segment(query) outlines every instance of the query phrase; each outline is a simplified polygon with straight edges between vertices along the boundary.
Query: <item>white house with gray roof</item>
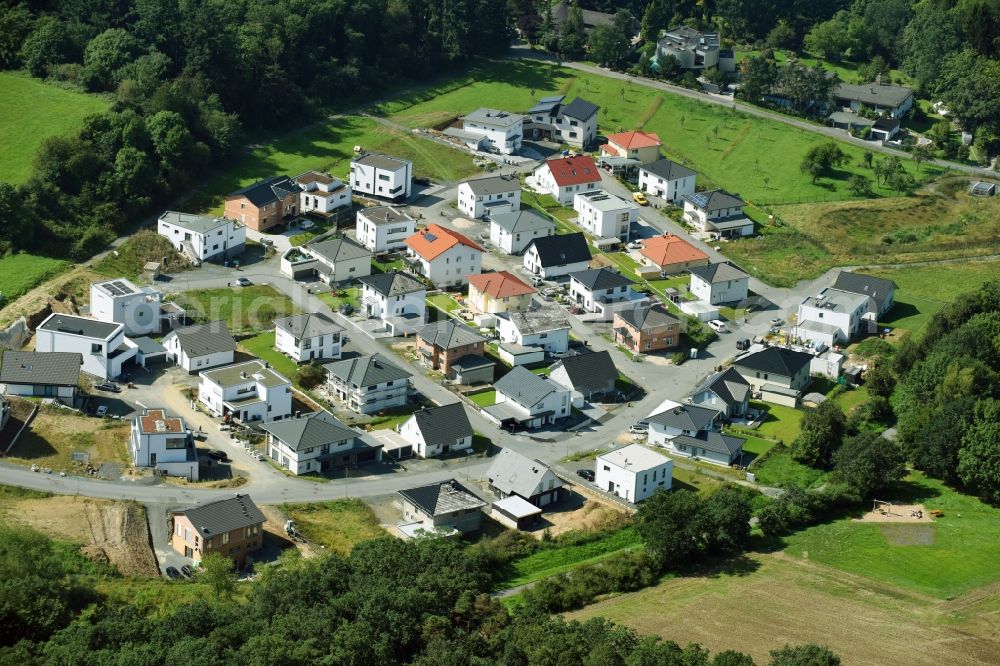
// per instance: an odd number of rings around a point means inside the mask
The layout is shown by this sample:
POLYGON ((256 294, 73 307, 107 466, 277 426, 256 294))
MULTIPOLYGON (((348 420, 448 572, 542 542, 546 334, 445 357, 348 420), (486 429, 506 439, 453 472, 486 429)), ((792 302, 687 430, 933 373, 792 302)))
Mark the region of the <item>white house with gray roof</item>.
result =
POLYGON ((224 417, 228 414, 242 423, 267 422, 286 418, 292 414, 292 394, 291 381, 270 367, 265 361, 255 360, 201 372, 198 399, 216 417, 224 417))
POLYGON ((573 208, 578 214, 576 223, 591 234, 603 238, 617 239, 623 242, 628 242, 631 225, 638 221, 638 205, 602 190, 597 191, 577 193, 573 199, 573 208))
POLYGON ((240 222, 222 217, 213 218, 173 211, 165 211, 158 220, 158 234, 168 239, 175 248, 196 263, 203 261, 221 261, 237 256, 244 251, 246 239, 246 228, 240 222))
POLYGON ((490 214, 490 242, 496 247, 506 254, 513 255, 522 253, 535 238, 555 235, 555 222, 532 209, 515 210, 510 212, 490 214))
POLYGON ((381 459, 381 445, 365 443, 360 433, 347 426, 329 412, 318 411, 264 424, 260 427, 267 433, 267 455, 276 464, 296 475, 325 472, 338 468, 374 463, 381 459))
POLYGON ((293 279, 300 279, 313 276, 330 285, 356 280, 371 273, 372 252, 346 237, 318 240, 301 247, 290 247, 282 256, 280 263, 280 272, 293 279))
POLYGON ((322 359, 339 359, 341 355, 342 334, 344 329, 325 313, 316 312, 280 318, 275 320, 275 348, 299 363, 322 359))
POLYGON ((569 295, 573 302, 589 313, 593 313, 597 316, 592 318, 610 322, 616 313, 650 305, 649 298, 631 288, 634 282, 616 271, 604 267, 597 269, 590 269, 570 273, 569 295))
POLYGON ((377 413, 382 410, 406 405, 409 400, 412 373, 404 369, 381 354, 377 353, 329 363, 324 366, 328 374, 328 391, 353 411, 365 414, 377 413))
POLYGON ((416 412, 399 426, 399 435, 412 446, 413 451, 419 458, 428 458, 471 449, 474 432, 462 402, 426 408, 416 412))
POLYGON ((894 119, 900 118, 913 106, 913 90, 906 87, 887 84, 882 84, 880 79, 873 83, 859 84, 839 83, 833 93, 837 105, 849 110, 854 113, 859 113, 862 108, 868 108, 878 114, 886 115, 894 119))
POLYGON ((560 309, 551 308, 531 311, 516 311, 497 314, 497 329, 502 343, 517 345, 523 347, 536 347, 550 354, 562 353, 568 350, 570 323, 560 309))
POLYGON ((826 287, 817 296, 808 296, 799 304, 796 323, 793 330, 796 337, 814 344, 824 344, 829 347, 846 344, 854 340, 862 333, 874 332, 876 324, 876 317, 870 296, 826 287))
POLYGON ((747 411, 751 390, 750 384, 735 368, 731 367, 725 370, 713 373, 694 389, 688 399, 692 405, 720 411, 726 418, 743 417, 747 411))
POLYGON ((878 318, 882 318, 894 305, 894 296, 897 285, 891 280, 864 274, 840 270, 832 287, 847 292, 869 296, 871 300, 869 312, 874 313, 878 318))
POLYGON ((667 158, 664 158, 639 167, 638 187, 642 191, 675 204, 680 204, 685 195, 695 194, 696 172, 667 158))
POLYGON ((555 502, 559 499, 564 483, 546 464, 529 458, 509 448, 504 448, 496 456, 486 475, 491 490, 500 498, 516 496, 538 507, 543 507, 555 502))
POLYGON ((616 394, 616 383, 619 373, 609 352, 605 350, 567 356, 555 362, 549 369, 549 379, 564 388, 573 392, 574 406, 581 407, 584 401, 590 401, 597 398, 610 398, 616 394))
POLYGON ((599 488, 622 498, 631 503, 637 503, 646 499, 658 489, 670 490, 672 483, 672 462, 669 458, 638 444, 632 444, 597 456, 595 463, 595 477, 594 484, 599 488))
POLYGON ((514 212, 520 210, 520 199, 521 193, 520 184, 516 176, 495 175, 467 180, 460 183, 457 189, 457 206, 460 212, 473 219, 479 219, 487 216, 491 217, 497 214, 514 212))
POLYGON ((136 348, 127 344, 123 324, 104 322, 94 319, 72 315, 52 313, 35 330, 35 351, 43 353, 56 352, 80 353, 83 360, 82 371, 103 380, 113 379, 122 374, 123 364, 136 356, 136 348))
POLYGON ((464 132, 484 137, 492 152, 508 155, 517 153, 520 149, 522 144, 524 119, 523 115, 487 108, 480 108, 470 113, 462 118, 464 132))
POLYGON ((496 404, 482 409, 482 415, 502 428, 512 428, 519 427, 529 429, 538 428, 569 416, 572 408, 569 390, 548 379, 544 379, 521 366, 515 366, 502 378, 493 384, 496 391, 496 404))
POLYGON ((416 219, 398 207, 392 206, 378 206, 369 208, 362 208, 357 212, 355 232, 357 242, 374 254, 393 252, 405 249, 405 240, 416 231, 416 219))
POLYGON ((392 201, 400 201, 409 198, 412 192, 413 166, 412 161, 376 153, 361 153, 351 161, 349 182, 354 193, 371 196, 392 201))
POLYGON ((0 388, 5 395, 46 398, 58 398, 72 403, 77 391, 83 359, 82 354, 75 352, 49 352, 45 353, 24 351, 8 350, 3 353, 2 362, 0 366, 0 388))
POLYGON ((576 148, 585 148, 596 138, 598 126, 598 112, 600 107, 582 98, 577 97, 571 103, 564 103, 565 97, 560 95, 541 98, 529 111, 524 126, 525 137, 563 143, 576 148))
POLYGON ((684 209, 683 217, 685 221, 701 233, 716 233, 723 237, 734 237, 749 236, 753 234, 754 224, 744 213, 744 200, 721 190, 713 190, 683 195, 684 209))
POLYGON ((728 303, 737 303, 747 298, 749 287, 749 275, 726 261, 699 267, 690 267, 690 292, 700 300, 713 305, 728 303))
POLYGON ((426 286, 414 276, 404 272, 393 271, 389 273, 378 273, 361 278, 361 306, 367 317, 381 319, 387 330, 394 335, 410 334, 423 327, 426 313, 426 286))
POLYGON ((745 439, 725 434, 721 431, 722 409, 701 405, 683 404, 667 399, 646 420, 649 425, 648 443, 663 447, 673 455, 683 456, 725 466, 740 462, 742 458, 742 449, 745 439))
POLYGON ((236 345, 235 340, 225 323, 221 320, 174 329, 163 338, 162 343, 167 352, 167 361, 174 363, 190 373, 198 372, 212 368, 233 363, 236 345))

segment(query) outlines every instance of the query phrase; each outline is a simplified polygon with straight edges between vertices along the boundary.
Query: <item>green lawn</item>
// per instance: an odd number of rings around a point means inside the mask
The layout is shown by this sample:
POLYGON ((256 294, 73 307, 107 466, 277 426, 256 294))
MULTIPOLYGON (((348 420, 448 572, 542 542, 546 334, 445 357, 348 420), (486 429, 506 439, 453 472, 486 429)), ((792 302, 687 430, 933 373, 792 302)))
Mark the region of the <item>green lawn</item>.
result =
POLYGON ((976 291, 981 285, 1000 274, 1000 261, 975 261, 937 265, 906 267, 902 268, 865 270, 864 272, 895 281, 898 287, 897 302, 900 295, 920 297, 940 301, 950 301, 960 294, 976 291))
POLYGON ((805 487, 812 487, 827 477, 825 472, 804 465, 793 460, 789 450, 785 449, 773 451, 763 462, 751 468, 756 477, 758 483, 768 486, 784 486, 795 485, 805 487))
POLYGON ((759 457, 771 449, 776 445, 775 441, 758 437, 748 436, 739 432, 737 436, 744 438, 746 440, 742 448, 744 452, 759 457))
POLYGON ((328 551, 345 556, 360 542, 386 535, 372 509, 358 499, 345 499, 326 502, 281 505, 281 510, 291 519, 295 521, 297 527, 309 540, 325 547, 328 551))
POLYGON ((186 291, 169 297, 187 310, 188 316, 198 322, 224 320, 232 331, 240 331, 248 329, 260 330, 272 327, 275 318, 294 314, 296 310, 291 300, 286 296, 269 285, 253 285, 246 287, 239 287, 186 291))
POLYGON ((974 588, 1000 581, 1000 568, 996 565, 1000 550, 1000 509, 988 506, 977 499, 958 493, 939 482, 914 472, 896 495, 889 491, 879 498, 913 504, 922 503, 926 509, 942 509, 945 515, 931 524, 882 524, 860 523, 848 518, 806 529, 786 538, 788 553, 801 557, 807 552, 810 559, 862 576, 869 577, 940 598, 952 598, 974 588))
POLYGON ((0 258, 0 292, 8 303, 24 294, 45 280, 58 274, 67 268, 70 264, 65 260, 22 253, 0 258))
POLYGON ((762 422, 756 430, 761 437, 775 440, 790 444, 798 434, 803 411, 788 407, 755 401, 751 401, 750 405, 755 409, 764 409, 767 413, 762 422))
POLYGON ((0 72, 0 129, 0 179, 17 185, 29 179, 37 149, 45 138, 67 134, 76 129, 85 117, 105 110, 109 104, 108 100, 98 96, 80 93, 57 87, 15 72, 0 72))
POLYGON ((835 399, 836 404, 848 415, 856 408, 867 400, 869 396, 867 389, 862 386, 850 390, 846 390, 839 394, 835 399))
POLYGON ((338 310, 341 305, 346 303, 349 304, 357 310, 360 305, 360 295, 361 289, 358 287, 349 287, 345 289, 339 289, 335 292, 326 292, 318 295, 319 299, 327 304, 334 310, 338 310))
POLYGON ((481 407, 485 407, 490 406, 496 403, 496 390, 490 390, 468 396, 472 402, 481 407))
POLYGON ((298 365, 288 357, 274 349, 275 337, 275 331, 267 331, 250 338, 242 340, 239 344, 254 356, 266 361, 278 372, 290 379, 294 380, 298 365))
POLYGON ((461 305, 450 295, 443 293, 439 293, 427 297, 427 301, 432 305, 446 312, 451 313, 461 308, 461 305))

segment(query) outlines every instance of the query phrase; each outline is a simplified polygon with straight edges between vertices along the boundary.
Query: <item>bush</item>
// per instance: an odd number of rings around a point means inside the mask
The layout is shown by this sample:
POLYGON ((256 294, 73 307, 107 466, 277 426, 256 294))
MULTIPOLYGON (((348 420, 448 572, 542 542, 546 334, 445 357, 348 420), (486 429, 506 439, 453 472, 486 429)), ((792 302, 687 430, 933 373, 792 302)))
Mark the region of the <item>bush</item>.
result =
POLYGON ((526 590, 522 595, 528 608, 548 613, 555 613, 580 608, 591 602, 600 595, 633 591, 649 586, 657 579, 658 571, 654 561, 643 552, 629 552, 610 557, 600 563, 578 567, 570 572, 541 580, 533 587, 526 590))
POLYGON ((311 363, 298 367, 295 374, 295 383, 307 390, 314 388, 324 381, 326 377, 326 372, 321 366, 315 363, 311 363))

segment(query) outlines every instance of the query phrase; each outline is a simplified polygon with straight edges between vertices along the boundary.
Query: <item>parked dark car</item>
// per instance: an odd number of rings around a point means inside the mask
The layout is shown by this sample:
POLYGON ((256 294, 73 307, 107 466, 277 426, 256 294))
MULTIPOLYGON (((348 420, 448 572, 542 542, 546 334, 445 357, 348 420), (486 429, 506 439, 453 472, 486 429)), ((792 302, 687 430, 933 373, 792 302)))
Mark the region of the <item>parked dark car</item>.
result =
POLYGON ((595 478, 595 474, 593 470, 584 468, 585 469, 578 469, 576 473, 580 477, 589 482, 593 482, 595 478))
POLYGON ((218 450, 213 450, 208 452, 207 456, 212 459, 221 462, 228 461, 228 455, 224 451, 218 450))
POLYGON ((99 384, 95 385, 95 389, 114 393, 118 393, 122 390, 117 384, 110 382, 106 382, 99 384))
POLYGON ((416 177, 412 179, 414 184, 422 185, 426 186, 431 184, 430 179, 423 177, 416 177))
POLYGON ((165 571, 168 577, 173 580, 179 579, 181 577, 180 573, 176 568, 172 566, 168 566, 165 571))
POLYGON ((189 578, 193 578, 193 573, 189 565, 183 565, 181 568, 181 572, 185 577, 189 578))

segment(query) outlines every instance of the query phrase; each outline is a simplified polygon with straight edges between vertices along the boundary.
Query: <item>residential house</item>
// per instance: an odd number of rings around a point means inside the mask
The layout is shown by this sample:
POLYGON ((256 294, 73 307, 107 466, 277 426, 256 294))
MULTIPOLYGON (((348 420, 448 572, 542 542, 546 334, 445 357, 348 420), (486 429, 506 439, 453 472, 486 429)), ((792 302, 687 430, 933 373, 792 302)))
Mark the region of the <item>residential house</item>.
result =
POLYGON ((328 217, 334 214, 340 209, 345 209, 349 210, 352 206, 351 190, 343 181, 326 173, 315 171, 308 171, 297 176, 293 180, 301 189, 299 195, 299 211, 304 214, 313 213, 328 217))
POLYGON ((409 198, 412 192, 413 166, 411 161, 375 153, 364 153, 356 156, 351 162, 349 180, 354 193, 362 194, 398 202, 409 198))
POLYGON ((690 289, 691 293, 701 300, 713 305, 728 303, 739 303, 747 298, 749 287, 749 275, 726 261, 704 266, 691 268, 690 289))
POLYGON ((124 324, 103 322, 95 319, 52 312, 35 330, 35 351, 44 353, 55 352, 79 353, 83 360, 82 371, 103 380, 113 379, 122 374, 122 365, 136 356, 136 348, 125 344, 124 324))
POLYGON ((596 191, 601 189, 601 174, 592 157, 584 155, 548 159, 534 170, 532 177, 539 189, 552 196, 560 203, 568 206, 573 204, 574 196, 579 193, 596 191))
POLYGON ((601 146, 601 154, 636 160, 642 165, 657 160, 660 156, 659 152, 662 145, 658 134, 652 132, 636 131, 629 131, 606 135, 607 142, 601 146))
POLYGON ((215 553, 232 560, 237 570, 247 566, 249 556, 262 547, 263 529, 266 518, 248 495, 237 493, 235 497, 212 501, 192 508, 172 512, 171 546, 176 551, 198 563, 208 554, 215 553))
POLYGON ((161 474, 185 478, 189 481, 197 481, 199 477, 199 462, 194 440, 181 417, 169 416, 165 409, 146 409, 132 419, 129 444, 129 450, 132 463, 135 467, 152 468, 161 474))
POLYGON ((426 535, 447 535, 477 531, 481 526, 482 508, 487 505, 467 488, 455 479, 398 491, 402 498, 403 516, 407 522, 396 527, 403 535, 410 538, 426 535))
POLYGON ((684 196, 694 194, 697 174, 692 170, 667 158, 663 158, 646 163, 639 167, 638 185, 640 190, 653 196, 658 197, 676 205, 680 205, 684 196))
POLYGON ((432 223, 405 240, 414 271, 427 278, 430 282, 439 287, 459 286, 468 283, 468 276, 480 273, 484 249, 478 244, 459 232, 432 223))
POLYGON ((612 325, 616 343, 628 349, 634 354, 655 352, 674 349, 680 344, 681 325, 679 319, 671 314, 664 305, 658 303, 650 306, 619 310, 615 313, 612 325))
POLYGON ((89 312, 91 317, 101 322, 122 324, 126 336, 140 336, 159 333, 164 319, 161 309, 162 301, 162 293, 150 287, 138 287, 125 277, 91 284, 89 312))
POLYGON ((511 212, 494 214, 490 214, 490 242, 504 253, 511 255, 520 254, 536 238, 555 235, 555 225, 553 221, 531 209, 524 209, 511 212))
POLYGON ((525 138, 545 140, 565 144, 578 149, 585 148, 591 144, 597 136, 598 112, 600 107, 578 97, 568 104, 564 104, 564 96, 551 96, 540 99, 529 111, 525 120, 524 129, 525 138))
POLYGON ((178 328, 173 330, 164 337, 162 343, 167 351, 167 361, 174 363, 190 373, 233 363, 236 344, 234 338, 224 322, 214 321, 208 323, 178 328))
POLYGON ((878 319, 882 319, 887 312, 893 307, 895 291, 897 286, 893 281, 864 274, 845 271, 839 271, 832 288, 847 292, 869 296, 872 300, 870 304, 870 312, 874 313, 878 319))
POLYGON ((524 253, 522 264, 528 272, 546 279, 552 279, 585 269, 589 266, 591 255, 584 233, 558 235, 533 239, 524 253))
POLYGON ((523 125, 524 119, 523 115, 485 108, 480 108, 463 117, 463 131, 470 134, 481 136, 485 138, 491 152, 507 155, 515 154, 521 149, 523 134, 523 125))
POLYGON ((874 83, 860 84, 839 83, 835 89, 833 95, 837 106, 847 109, 854 113, 859 113, 863 109, 868 109, 880 115, 884 115, 894 119, 900 119, 913 105, 913 93, 912 89, 902 86, 882 84, 880 76, 874 83))
POLYGON ((445 319, 425 326, 417 333, 416 350, 426 365, 450 378, 453 374, 452 363, 469 355, 484 356, 486 338, 471 328, 451 319, 445 319))
POLYGON ((729 419, 745 416, 747 412, 751 390, 751 385, 735 368, 731 367, 724 370, 713 373, 695 388, 688 399, 693 405, 720 411, 724 417, 729 419))
POLYGON ((744 200, 720 190, 712 190, 683 196, 685 221, 701 233, 715 233, 723 237, 752 236, 754 229, 753 221, 746 217, 743 210, 744 200))
POLYGON ((631 288, 634 282, 616 271, 606 268, 598 268, 570 273, 569 295, 573 301, 587 312, 596 314, 598 319, 609 321, 613 320, 614 314, 619 311, 629 310, 651 304, 649 299, 631 288))
POLYGON ((675 58, 683 69, 698 71, 705 69, 716 67, 725 72, 733 72, 735 68, 734 52, 720 48, 719 33, 704 33, 688 26, 681 26, 664 32, 657 41, 654 60, 658 61, 667 56, 675 58))
POLYGON ((293 279, 302 279, 314 276, 329 285, 352 281, 371 274, 372 253, 367 249, 347 238, 328 238, 311 242, 301 247, 291 247, 283 254, 280 264, 280 272, 293 279))
POLYGON ((358 211, 356 221, 356 241, 374 254, 388 253, 404 250, 406 246, 405 240, 416 231, 416 220, 410 215, 398 207, 390 206, 378 206, 369 208, 363 208, 358 211))
POLYGON ((224 216, 231 220, 236 220, 250 229, 260 232, 267 232, 294 219, 300 212, 300 194, 304 188, 286 176, 277 176, 261 180, 231 193, 225 197, 224 216))
POLYGON ((246 236, 246 226, 240 222, 223 217, 213 218, 171 211, 165 211, 158 220, 158 234, 168 239, 174 248, 197 264, 204 261, 221 262, 240 255, 245 248, 246 236))
POLYGON ((345 329, 324 313, 316 312, 275 319, 275 348, 288 356, 298 363, 323 359, 339 359, 341 355, 342 335, 345 329))
POLYGON ((513 274, 507 271, 498 271, 469 276, 469 287, 467 301, 469 307, 481 313, 494 314, 511 311, 520 311, 527 310, 532 302, 532 296, 536 290, 513 274))
POLYGON ((870 296, 841 290, 834 288, 825 288, 816 296, 807 296, 798 306, 797 319, 794 329, 795 336, 814 345, 825 345, 829 347, 848 344, 863 333, 876 332, 876 321, 875 307, 870 296))
POLYGON ((540 349, 549 354, 556 354, 566 352, 569 346, 569 321, 559 309, 550 308, 531 311, 517 311, 500 314, 497 318, 497 330, 501 342, 522 347, 532 347, 540 349))
POLYGON ((871 126, 870 137, 872 140, 886 142, 895 138, 901 130, 901 120, 898 118, 894 118, 886 116, 878 119, 873 122, 871 126))
POLYGON ((661 445, 675 455, 683 456, 727 466, 741 462, 742 456, 742 448, 745 439, 723 434, 720 429, 722 414, 720 410, 692 405, 682 405, 671 400, 665 400, 646 420, 649 425, 648 443, 661 445))
POLYGON ((4 395, 47 398, 58 398, 72 405, 76 396, 83 359, 82 354, 71 352, 51 352, 45 353, 10 350, 3 353, 0 369, 0 383, 4 395))
POLYGON ((267 433, 267 454, 274 463, 296 475, 327 472, 339 468, 369 464, 380 460, 381 446, 366 443, 357 431, 351 429, 327 411, 319 411, 307 414, 297 415, 288 419, 266 423, 260 427, 267 433))
POLYGON ((408 335, 423 326, 425 318, 426 302, 426 286, 415 277, 404 272, 393 271, 389 273, 380 273, 361 278, 361 304, 367 317, 381 319, 389 332, 395 335, 408 335))
POLYGON ((544 507, 558 501, 562 495, 565 484, 546 464, 529 458, 509 448, 503 448, 494 458, 486 476, 491 490, 500 498, 516 496, 538 507, 544 507))
POLYGON ((399 432, 403 439, 412 445, 414 453, 421 458, 429 458, 462 451, 471 451, 474 432, 462 402, 457 402, 439 406, 424 408, 416 412, 400 425, 399 432))
POLYGON ((496 404, 482 408, 482 415, 502 428, 512 429, 516 427, 535 429, 555 422, 569 416, 571 412, 571 400, 570 391, 549 379, 544 379, 521 366, 515 366, 502 378, 494 383, 496 394, 496 404))
POLYGON ((751 352, 735 359, 732 365, 741 376, 749 382, 755 392, 760 392, 762 400, 793 407, 798 406, 802 394, 811 382, 810 365, 813 358, 811 354, 778 347, 769 347, 759 351, 751 352))
POLYGON ((709 265, 709 256, 679 236, 669 234, 665 234, 644 240, 640 252, 641 264, 659 268, 662 274, 672 274, 687 270, 694 267, 709 265))
POLYGON ((576 223, 592 234, 601 238, 609 238, 627 242, 629 238, 631 225, 638 221, 638 205, 603 191, 576 193, 572 204, 578 215, 576 223))
POLYGON ((408 403, 412 373, 395 364, 379 353, 333 362, 324 366, 328 373, 328 385, 331 392, 351 410, 364 414, 370 414, 397 407, 402 407, 408 403))
POLYGON ((578 407, 585 401, 589 402, 598 399, 613 399, 617 394, 616 383, 619 373, 609 352, 601 351, 567 356, 555 362, 549 369, 549 379, 562 387, 572 391, 574 399, 580 396, 578 407))
POLYGON ((457 189, 457 206, 460 212, 472 219, 477 219, 516 212, 520 210, 520 199, 521 193, 520 184, 516 176, 496 175, 467 180, 460 183, 457 189))
POLYGON ((284 419, 292 414, 292 392, 291 381, 270 367, 266 361, 253 360, 220 368, 201 372, 200 377, 198 400, 216 417, 232 418, 242 423, 266 422, 284 419))
POLYGON ((423 325, 427 307, 427 289, 422 282, 412 275, 399 271, 388 273, 378 273, 361 278, 361 306, 368 318, 381 319, 387 331, 395 335, 408 335, 415 332, 423 325))
POLYGON ((638 503, 649 497, 658 489, 669 490, 672 485, 672 462, 669 458, 637 444, 632 444, 597 456, 595 464, 595 485, 599 488, 633 503, 638 503))

